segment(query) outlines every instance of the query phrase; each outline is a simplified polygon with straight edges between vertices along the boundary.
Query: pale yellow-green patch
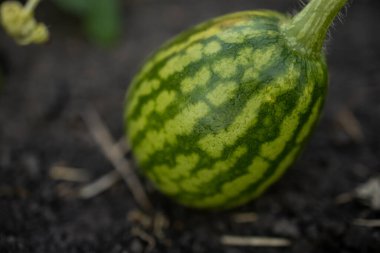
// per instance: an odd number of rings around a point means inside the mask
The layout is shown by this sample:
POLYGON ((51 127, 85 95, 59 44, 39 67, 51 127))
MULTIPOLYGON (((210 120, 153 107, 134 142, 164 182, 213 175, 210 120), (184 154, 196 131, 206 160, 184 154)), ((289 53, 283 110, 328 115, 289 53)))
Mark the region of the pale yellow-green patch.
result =
POLYGON ((196 167, 197 163, 199 160, 199 155, 194 153, 189 155, 185 155, 181 154, 176 157, 176 165, 172 168, 168 166, 164 165, 158 165, 154 167, 152 169, 155 175, 160 175, 160 178, 164 178, 168 180, 172 181, 172 183, 177 184, 177 182, 176 181, 182 177, 188 177, 191 171, 196 167))
POLYGON ((317 120, 319 116, 319 110, 322 102, 322 98, 319 98, 312 110, 311 114, 308 119, 304 126, 302 128, 296 140, 298 144, 302 143, 309 133, 314 124, 317 120))
MULTIPOLYGON (((245 174, 237 178, 230 182, 226 183, 222 186, 222 191, 219 193, 209 197, 197 201, 196 205, 200 207, 213 207, 221 205, 226 204, 225 201, 229 198, 235 197, 236 196, 250 185, 260 178, 262 173, 264 173, 268 165, 264 160, 257 160, 258 158, 253 161, 260 168, 253 170, 250 166, 249 170, 249 174, 245 174)), ((235 157, 233 163, 234 165, 238 159, 242 155, 247 152, 247 147, 243 147, 236 150, 234 154, 235 157)), ((192 185, 194 190, 195 191, 199 190, 200 183, 195 183, 192 185)), ((206 181, 201 183, 207 183, 209 180, 206 181)), ((218 173, 226 171, 224 170, 218 173)), ((227 171, 230 167, 226 169, 227 171)))
POLYGON ((158 89, 160 85, 160 81, 156 79, 152 79, 150 80, 146 80, 139 84, 135 84, 135 83, 132 85, 138 85, 135 89, 135 94, 132 95, 134 96, 128 96, 132 99, 131 100, 127 109, 127 115, 129 115, 134 112, 135 109, 139 102, 139 99, 143 96, 149 95, 149 94, 158 89))
POLYGON ((194 153, 193 154, 187 155, 178 155, 176 158, 176 165, 174 169, 174 170, 178 171, 179 176, 182 177, 188 177, 191 172, 196 166, 200 158, 198 154, 194 153))
POLYGON ((199 59, 202 57, 202 53, 203 49, 204 46, 200 43, 198 43, 193 45, 192 45, 188 48, 187 48, 185 52, 186 52, 185 56, 188 55, 192 58, 199 59))
POLYGON ((214 89, 207 94, 206 97, 214 106, 218 106, 222 104, 232 98, 236 89, 238 86, 236 82, 232 81, 228 81, 226 82, 222 82, 218 84, 217 85, 214 89))
POLYGON ((181 83, 181 91, 186 94, 190 92, 197 87, 205 86, 210 79, 211 77, 211 72, 208 67, 204 66, 193 76, 195 77, 186 77, 181 83))
POLYGON ((251 174, 252 183, 258 181, 264 174, 269 167, 270 164, 265 160, 262 158, 258 156, 254 158, 251 164, 248 169, 250 176, 251 174))
POLYGON ((267 180, 260 185, 251 197, 256 197, 258 196, 281 176, 286 170, 294 161, 298 153, 300 148, 299 146, 295 146, 281 162, 275 170, 274 174, 267 180))
POLYGON ((144 104, 141 110, 141 118, 146 118, 146 116, 150 114, 153 110, 154 112, 155 106, 155 102, 151 100, 144 104))
POLYGON ((176 96, 176 92, 172 91, 164 90, 158 95, 156 99, 153 100, 153 99, 149 101, 142 106, 141 112, 136 120, 131 120, 128 122, 129 126, 129 131, 128 133, 131 138, 135 138, 134 137, 138 132, 143 131, 148 122, 148 118, 150 114, 156 111, 160 113, 163 113, 167 107, 168 106, 175 100, 176 96))
POLYGON ((153 170, 145 170, 144 173, 145 176, 149 178, 152 182, 154 182, 158 181, 157 175, 155 174, 153 170))
POLYGON ((250 82, 256 80, 263 69, 269 65, 280 53, 280 50, 275 46, 270 46, 266 48, 259 50, 254 50, 247 51, 250 49, 243 49, 238 56, 239 61, 249 66, 244 72, 242 79, 243 82, 250 82))
POLYGON ((248 187, 252 182, 252 176, 249 174, 245 174, 237 178, 230 182, 225 183, 222 188, 222 193, 220 193, 226 197, 226 198, 230 198, 236 196, 242 191, 248 187))
MULTIPOLYGON (((164 177, 160 175, 160 176, 156 178, 159 178, 158 182, 156 183, 158 188, 164 193, 168 195, 173 195, 179 192, 180 189, 178 185, 169 178, 164 177)), ((166 168, 168 167, 164 166, 162 168, 158 168, 157 166, 157 169, 155 173, 159 173, 166 168)))
POLYGON ((209 108, 206 103, 202 102, 198 102, 197 104, 191 105, 187 107, 173 119, 168 121, 166 124, 166 132, 168 135, 168 139, 172 139, 171 138, 170 136, 175 135, 186 134, 190 134, 195 124, 197 123, 198 119, 202 118, 204 116, 209 112, 209 108), (172 135, 170 135, 171 132, 172 135))
POLYGON ((166 165, 156 165, 151 169, 150 173, 154 175, 158 175, 160 176, 156 178, 159 178, 160 180, 165 179, 173 179, 171 178, 170 177, 171 173, 171 169, 166 165))
MULTIPOLYGON (((299 122, 299 116, 295 113, 285 118, 285 120, 281 123, 281 127, 279 135, 276 139, 270 142, 264 143, 261 148, 260 154, 264 157, 274 160, 284 149, 286 144, 290 140, 294 133, 294 131, 299 122)), ((299 113, 297 110, 297 114, 299 113)))
POLYGON ((276 17, 281 19, 285 19, 287 17, 279 13, 274 11, 266 10, 247 10, 249 11, 244 11, 238 12, 215 18, 214 21, 218 21, 220 22, 232 20, 237 20, 234 22, 240 22, 238 21, 244 20, 245 22, 249 22, 256 17, 267 17, 271 18, 276 17))
POLYGON ((290 139, 299 121, 298 110, 296 113, 292 113, 290 116, 286 117, 284 121, 281 123, 281 127, 279 136, 274 140, 270 142, 264 143, 261 147, 261 149, 260 154, 265 157, 269 159, 275 159, 284 149, 286 144, 290 139))
POLYGON ((146 74, 150 72, 155 65, 156 64, 152 61, 149 61, 145 63, 137 74, 134 81, 139 81, 146 76, 146 74))
MULTIPOLYGON (((183 42, 176 44, 172 45, 167 49, 163 51, 159 51, 154 57, 151 61, 156 63, 176 53, 178 53, 184 50, 192 44, 198 41, 206 39, 211 37, 215 35, 220 31, 220 27, 218 26, 213 26, 201 32, 199 32, 193 35, 187 40, 183 42)), ((153 67, 151 66, 144 71, 147 72, 153 67)))
POLYGON ((181 55, 177 55, 168 60, 168 61, 159 72, 160 77, 164 79, 165 79, 172 74, 181 70, 184 66, 184 64, 188 65, 188 62, 184 62, 181 55))
POLYGON ((157 97, 156 102, 156 110, 157 112, 161 113, 174 101, 176 97, 176 93, 175 91, 165 90, 166 91, 162 91, 157 97))
POLYGON ((252 55, 251 53, 252 59, 256 68, 257 69, 261 69, 267 65, 281 53, 281 48, 280 48, 276 45, 272 45, 262 50, 254 50, 252 55))
POLYGON ((258 96, 255 96, 248 101, 246 105, 243 109, 241 113, 237 116, 231 125, 217 133, 213 133, 206 136, 199 140, 198 143, 201 149, 208 153, 211 156, 215 158, 220 157, 224 148, 231 145, 235 143, 238 138, 243 135, 249 128, 257 123, 257 116, 258 110, 261 105, 260 99, 256 99, 262 94, 258 94, 258 96))
POLYGON ((215 41, 212 41, 210 42, 205 46, 203 51, 205 55, 211 55, 216 53, 220 51, 222 48, 219 42, 215 41))
POLYGON ((250 39, 254 39, 255 37, 259 37, 264 35, 266 37, 274 37, 278 36, 278 32, 274 31, 260 30, 255 30, 254 28, 250 27, 246 27, 242 29, 236 29, 226 30, 222 32, 218 35, 219 39, 227 43, 242 43, 250 39))
POLYGON ((240 157, 244 155, 247 151, 247 146, 240 146, 225 160, 216 162, 211 168, 203 168, 198 171, 195 176, 188 179, 183 180, 180 184, 183 189, 188 192, 199 192, 200 189, 206 185, 216 177, 229 170, 234 166, 240 157))
POLYGON ((200 201, 200 205, 210 205, 210 206, 223 204, 228 198, 232 198, 239 195, 239 194, 261 178, 269 166, 269 163, 260 157, 256 157, 251 164, 248 169, 248 173, 241 176, 235 179, 230 182, 225 183, 222 187, 222 192, 213 196, 208 197, 200 201))
POLYGON ((131 120, 128 122, 129 126, 129 130, 128 134, 130 138, 134 138, 134 137, 138 132, 143 130, 147 123, 147 118, 150 113, 154 111, 155 107, 155 102, 152 100, 143 105, 141 112, 138 119, 135 120, 131 120))
POLYGON ((246 70, 244 72, 242 79, 241 79, 243 83, 252 82, 256 81, 258 79, 260 72, 254 67, 248 67, 250 68, 246 68, 246 70))
POLYGON ((234 60, 233 58, 227 58, 227 57, 215 62, 212 66, 212 70, 221 77, 224 78, 230 78, 234 76, 237 70, 237 65, 234 60))
POLYGON ((197 177, 193 177, 185 181, 181 182, 181 187, 184 191, 188 192, 193 193, 199 192, 199 186, 201 183, 200 179, 197 177))
POLYGON ((135 147, 135 155, 138 162, 140 163, 148 159, 150 155, 154 153, 155 151, 163 148, 165 144, 166 140, 165 132, 161 131, 153 130, 146 134, 144 141, 144 145, 141 144, 135 147))
POLYGON ((177 135, 186 135, 190 134, 194 126, 201 117, 205 116, 209 112, 209 108, 206 103, 202 102, 198 102, 198 103, 190 105, 187 107, 173 118, 167 121, 161 129, 157 130, 152 130, 148 132, 145 137, 135 149, 135 154, 139 162, 143 162, 147 160, 153 153, 164 148, 165 145, 175 144, 177 140, 177 135))
POLYGON ((252 47, 247 47, 242 49, 237 53, 237 55, 235 61, 236 63, 240 65, 245 66, 253 65, 253 63, 254 59, 252 57, 254 50, 252 47))
MULTIPOLYGON (((266 181, 259 185, 255 192, 251 194, 245 194, 241 195, 240 193, 248 188, 249 186, 258 181, 269 167, 269 164, 263 163, 262 166, 255 167, 253 162, 249 170, 252 180, 245 188, 240 186, 240 192, 236 191, 236 194, 230 197, 235 197, 234 200, 233 205, 230 207, 239 205, 259 196, 272 184, 281 177, 281 176, 285 171, 294 161, 299 150, 299 146, 295 146, 291 152, 282 160, 276 169, 273 175, 266 181)), ((240 180, 235 183, 239 183, 243 184, 245 180, 249 179, 244 179, 244 175, 240 180)), ((216 199, 220 198, 220 196, 215 196, 216 199)), ((264 162, 264 160, 260 161, 258 163, 264 162)))
POLYGON ((208 208, 217 207, 217 206, 222 204, 226 201, 226 197, 225 196, 221 194, 217 194, 217 195, 212 196, 204 199, 198 200, 195 202, 191 202, 191 205, 195 207, 202 208, 208 208))
POLYGON ((199 61, 202 57, 203 46, 199 43, 193 45, 186 49, 186 50, 184 54, 179 54, 169 59, 168 61, 162 68, 159 72, 160 77, 164 79, 168 78, 169 76, 173 74, 181 71, 190 64, 194 62, 199 61))
POLYGON ((218 38, 224 42, 229 43, 243 43, 246 39, 246 35, 249 34, 254 31, 252 28, 244 28, 244 29, 237 30, 239 29, 227 29, 221 32, 218 36, 218 38))

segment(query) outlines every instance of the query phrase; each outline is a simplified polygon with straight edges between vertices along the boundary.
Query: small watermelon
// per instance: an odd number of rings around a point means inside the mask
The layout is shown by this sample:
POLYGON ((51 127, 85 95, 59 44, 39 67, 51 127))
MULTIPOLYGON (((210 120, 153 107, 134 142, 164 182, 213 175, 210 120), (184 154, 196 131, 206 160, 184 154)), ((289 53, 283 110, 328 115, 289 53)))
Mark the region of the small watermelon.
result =
POLYGON ((327 89, 328 76, 323 49, 323 44, 328 28, 347 0, 312 0, 299 14, 291 17, 272 11, 246 11, 220 17, 194 27, 168 42, 150 57, 134 79, 127 94, 125 109, 125 118, 127 139, 139 167, 158 189, 184 205, 196 208, 225 209, 240 205, 258 196, 282 175, 297 157, 317 122, 324 102, 327 89))

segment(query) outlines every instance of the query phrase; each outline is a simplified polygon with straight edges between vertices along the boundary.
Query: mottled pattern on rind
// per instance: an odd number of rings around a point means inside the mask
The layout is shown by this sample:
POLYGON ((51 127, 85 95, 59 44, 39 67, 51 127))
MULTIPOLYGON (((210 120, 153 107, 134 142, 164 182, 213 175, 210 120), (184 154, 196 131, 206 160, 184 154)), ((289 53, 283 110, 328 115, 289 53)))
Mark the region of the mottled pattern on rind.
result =
MULTIPOLYGON (((212 20, 199 25, 185 32, 184 32, 167 43, 148 59, 146 63, 134 79, 131 86, 128 91, 127 101, 132 97, 136 97, 135 92, 143 80, 159 80, 157 73, 160 68, 170 59, 176 55, 184 53, 183 46, 187 48, 201 41, 204 45, 208 42, 212 41, 217 38, 221 31, 237 30, 243 28, 248 28, 252 30, 265 32, 271 30, 277 31, 277 23, 286 18, 283 15, 272 11, 247 11, 226 15, 212 20), (173 52, 172 48, 180 48, 183 50, 173 52), (199 36, 200 32, 204 36, 199 36), (164 53, 169 51, 172 53, 164 53), (162 57, 163 54, 167 57, 162 57)), ((127 116, 130 112, 130 107, 126 111, 127 116)))
POLYGON ((327 86, 327 73, 324 61, 312 61, 294 53, 290 50, 278 29, 278 24, 286 19, 278 14, 271 12, 244 12, 219 18, 198 26, 174 39, 153 55, 134 80, 127 96, 126 122, 128 139, 140 167, 159 189, 186 205, 201 208, 229 208, 244 203, 257 196, 278 178, 293 163, 319 116, 327 86))

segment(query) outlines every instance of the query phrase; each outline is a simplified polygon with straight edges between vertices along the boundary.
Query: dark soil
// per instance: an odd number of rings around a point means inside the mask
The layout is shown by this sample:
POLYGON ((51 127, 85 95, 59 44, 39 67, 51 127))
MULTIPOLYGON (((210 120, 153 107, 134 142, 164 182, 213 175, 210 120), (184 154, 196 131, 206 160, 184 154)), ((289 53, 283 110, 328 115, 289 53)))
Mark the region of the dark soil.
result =
POLYGON ((6 84, 0 97, 0 252, 167 252, 298 252, 302 253, 321 252, 380 252, 380 229, 355 225, 355 219, 380 219, 380 212, 356 200, 338 205, 336 198, 379 174, 380 170, 380 4, 378 0, 353 1, 343 19, 343 24, 337 21, 327 47, 330 76, 330 90, 324 113, 313 137, 298 161, 281 180, 260 198, 240 208, 224 212, 204 212, 187 209, 172 202, 144 182, 156 213, 164 213, 170 224, 160 233, 142 224, 143 219, 127 219, 138 207, 124 183, 120 182, 107 191, 93 198, 85 200, 74 197, 70 191, 83 184, 55 180, 49 175, 50 168, 55 164, 84 168, 95 179, 113 169, 92 138, 80 115, 89 103, 97 110, 115 138, 123 136, 122 112, 124 95, 130 81, 139 66, 149 53, 167 39, 190 26, 215 16, 239 10, 266 8, 287 12, 299 8, 298 0, 269 1, 237 0, 179 0, 129 0, 124 5, 124 33, 121 43, 112 50, 99 49, 83 37, 78 20, 61 13, 46 0, 39 12, 39 18, 49 24, 52 35, 51 43, 43 46, 18 47, 1 32, 0 39, 1 63, 6 72, 6 84), (224 246, 220 242, 220 237, 226 234, 249 236, 283 237, 293 241, 290 247, 278 249, 224 246), (238 223, 232 218, 235 213, 254 212, 259 217, 256 222, 238 223))

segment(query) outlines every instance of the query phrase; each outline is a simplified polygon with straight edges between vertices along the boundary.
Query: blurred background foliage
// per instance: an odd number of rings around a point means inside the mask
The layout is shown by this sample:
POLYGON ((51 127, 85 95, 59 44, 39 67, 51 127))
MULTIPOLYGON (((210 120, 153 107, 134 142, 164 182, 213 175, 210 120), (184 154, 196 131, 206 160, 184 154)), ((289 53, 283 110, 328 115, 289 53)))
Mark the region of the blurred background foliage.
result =
POLYGON ((115 44, 120 37, 122 24, 121 23, 121 0, 52 0, 62 10, 78 17, 81 19, 84 31, 90 40, 101 46, 111 46, 115 44))

